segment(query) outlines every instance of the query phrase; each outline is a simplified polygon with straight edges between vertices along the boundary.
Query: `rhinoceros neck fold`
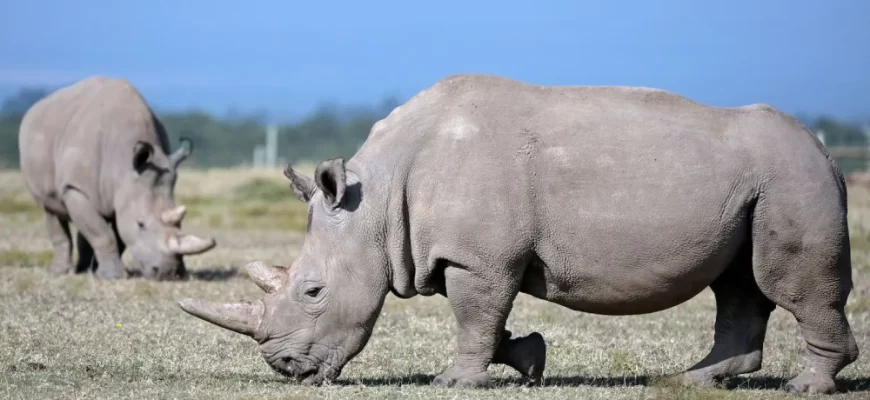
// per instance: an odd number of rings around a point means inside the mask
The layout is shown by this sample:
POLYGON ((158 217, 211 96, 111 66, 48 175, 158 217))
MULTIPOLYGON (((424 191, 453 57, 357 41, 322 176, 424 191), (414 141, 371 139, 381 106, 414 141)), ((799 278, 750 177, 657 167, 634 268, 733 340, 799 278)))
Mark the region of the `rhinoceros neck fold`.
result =
POLYGON ((359 208, 366 211, 364 218, 370 219, 371 224, 377 232, 373 246, 380 250, 380 263, 374 268, 383 268, 390 291, 399 298, 408 298, 417 295, 414 285, 414 266, 411 256, 410 237, 406 185, 408 166, 403 164, 410 161, 397 158, 385 157, 383 152, 367 152, 363 149, 347 162, 348 170, 358 177, 363 186, 363 201, 367 206, 359 208))

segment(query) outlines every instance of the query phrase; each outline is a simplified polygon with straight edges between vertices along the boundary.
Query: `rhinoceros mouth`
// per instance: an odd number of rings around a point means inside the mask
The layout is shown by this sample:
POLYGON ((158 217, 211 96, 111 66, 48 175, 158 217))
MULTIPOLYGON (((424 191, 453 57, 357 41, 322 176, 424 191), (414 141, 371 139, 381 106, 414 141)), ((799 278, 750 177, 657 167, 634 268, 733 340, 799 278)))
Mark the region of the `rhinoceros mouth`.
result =
POLYGON ((337 368, 330 365, 318 365, 300 362, 288 358, 284 358, 273 364, 269 364, 272 369, 290 380, 304 385, 313 386, 321 385, 322 383, 336 379, 341 374, 341 368, 337 368))
POLYGON ((316 384, 321 380, 319 376, 320 369, 312 363, 308 362, 301 362, 288 357, 278 359, 274 364, 270 363, 272 369, 291 380, 305 384, 316 384))

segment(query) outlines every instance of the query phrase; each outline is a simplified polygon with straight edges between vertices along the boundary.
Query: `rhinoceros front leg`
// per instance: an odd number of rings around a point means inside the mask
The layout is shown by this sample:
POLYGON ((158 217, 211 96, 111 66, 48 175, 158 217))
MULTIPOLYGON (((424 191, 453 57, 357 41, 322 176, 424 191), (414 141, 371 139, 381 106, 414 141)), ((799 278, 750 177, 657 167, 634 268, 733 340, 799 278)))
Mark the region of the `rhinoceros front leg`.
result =
POLYGON ((72 267, 71 262, 71 236, 68 221, 50 212, 45 211, 45 222, 54 253, 54 258, 49 270, 50 274, 61 275, 69 273, 72 267))
POLYGON ((96 273, 98 277, 105 279, 118 279, 127 277, 127 273, 121 260, 113 230, 109 223, 103 218, 91 204, 88 198, 82 193, 74 189, 69 189, 64 194, 64 201, 69 211, 72 221, 93 249, 99 266, 96 273))
POLYGON ((506 321, 519 288, 520 278, 504 274, 493 274, 485 277, 470 272, 462 265, 450 264, 444 271, 447 296, 458 322, 458 354, 453 365, 434 378, 433 385, 447 387, 486 387, 490 385, 490 378, 487 369, 494 357, 502 338, 506 321))

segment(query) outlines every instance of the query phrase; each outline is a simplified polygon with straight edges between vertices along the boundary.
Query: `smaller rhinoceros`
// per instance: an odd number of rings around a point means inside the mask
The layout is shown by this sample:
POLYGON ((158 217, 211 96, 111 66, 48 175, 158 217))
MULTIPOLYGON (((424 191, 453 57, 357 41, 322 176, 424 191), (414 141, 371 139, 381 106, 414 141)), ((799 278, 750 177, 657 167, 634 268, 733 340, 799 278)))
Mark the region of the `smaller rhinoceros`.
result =
POLYGON ((189 156, 193 143, 170 154, 167 135, 161 123, 136 89, 125 80, 100 77, 90 77, 58 90, 35 104, 24 114, 19 134, 20 167, 31 195, 44 211, 46 224, 55 254, 50 273, 65 274, 72 270, 70 220, 76 228, 79 257, 75 272, 83 272, 95 267, 97 276, 108 280, 140 275, 159 280, 184 279, 188 277, 182 256, 203 253, 216 245, 214 238, 205 239, 181 232, 181 223, 186 211, 184 206, 175 204, 174 191, 179 164, 189 156), (125 247, 130 250, 135 266, 129 269, 120 260, 125 247))

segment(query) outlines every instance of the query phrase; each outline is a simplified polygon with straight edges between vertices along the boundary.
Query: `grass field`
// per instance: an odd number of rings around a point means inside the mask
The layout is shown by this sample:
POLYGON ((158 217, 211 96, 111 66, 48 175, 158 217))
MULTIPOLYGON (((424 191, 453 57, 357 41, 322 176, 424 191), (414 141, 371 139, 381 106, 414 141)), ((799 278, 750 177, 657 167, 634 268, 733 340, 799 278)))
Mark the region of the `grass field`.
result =
MULTIPOLYGON (((490 367, 499 387, 489 390, 436 389, 428 385, 433 376, 449 365, 455 351, 454 320, 445 298, 436 297, 401 300, 389 297, 368 347, 346 367, 339 381, 317 389, 289 383, 264 363, 253 340, 191 317, 180 310, 176 302, 185 296, 228 301, 257 298, 262 293, 246 276, 242 266, 253 259, 286 266, 299 251, 306 216, 304 206, 293 199, 281 171, 225 171, 183 171, 176 194, 189 208, 185 229, 201 234, 214 234, 218 240, 217 249, 186 261, 195 278, 187 282, 161 283, 138 279, 120 282, 104 282, 87 275, 51 277, 46 270, 52 254, 39 212, 33 205, 17 172, 0 172, 0 376, 0 397, 13 399, 72 398, 216 398, 221 399, 386 398, 685 399, 742 399, 791 398, 779 389, 802 368, 803 340, 792 316, 779 308, 772 315, 766 339, 764 369, 754 374, 726 381, 721 389, 689 389, 666 384, 660 376, 682 370, 702 358, 711 346, 715 306, 709 290, 679 307, 643 316, 611 317, 581 314, 520 294, 507 327, 519 336, 539 330, 548 342, 548 363, 543 387, 521 387, 516 372, 497 366, 490 367)), ((863 357, 840 373, 839 385, 846 391, 830 398, 870 398, 870 229, 870 190, 850 189, 850 211, 855 287, 848 303, 849 317, 863 357)))

